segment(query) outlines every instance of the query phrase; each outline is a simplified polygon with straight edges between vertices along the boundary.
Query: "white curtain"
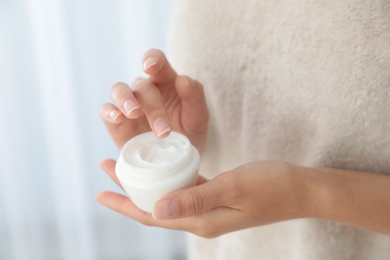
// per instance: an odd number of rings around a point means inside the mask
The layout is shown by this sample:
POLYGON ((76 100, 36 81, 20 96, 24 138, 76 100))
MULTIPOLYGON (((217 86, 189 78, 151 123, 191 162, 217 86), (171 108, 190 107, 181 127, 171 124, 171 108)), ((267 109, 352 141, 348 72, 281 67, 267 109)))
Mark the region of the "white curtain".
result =
POLYGON ((99 106, 108 100, 110 86, 119 80, 127 82, 142 74, 140 63, 143 53, 151 47, 165 49, 166 32, 173 1, 149 0, 0 0, 0 260, 50 260, 63 259, 67 260, 184 259, 185 251, 185 237, 183 233, 147 227, 98 205, 94 199, 95 194, 106 189, 120 191, 98 166, 101 159, 118 157, 118 152, 111 141, 98 115, 99 106))

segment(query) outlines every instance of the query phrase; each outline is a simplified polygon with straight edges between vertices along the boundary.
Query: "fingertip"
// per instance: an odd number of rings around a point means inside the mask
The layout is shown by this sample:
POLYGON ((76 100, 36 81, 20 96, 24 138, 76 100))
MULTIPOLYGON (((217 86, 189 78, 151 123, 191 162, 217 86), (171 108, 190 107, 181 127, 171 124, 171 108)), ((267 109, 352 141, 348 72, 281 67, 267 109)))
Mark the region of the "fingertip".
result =
POLYGON ((114 123, 117 121, 122 114, 123 113, 121 113, 117 110, 112 110, 108 112, 108 120, 109 120, 114 123))
POLYGON ((103 160, 99 163, 99 167, 103 169, 105 162, 105 160, 103 160))
POLYGON ((111 159, 106 159, 102 160, 99 164, 100 167, 104 169, 106 169, 106 168, 111 166, 115 166, 116 162, 115 160, 111 159))
POLYGON ((105 192, 101 192, 97 194, 94 196, 94 198, 95 200, 101 204, 102 204, 102 197, 103 197, 105 192))
POLYGON ((145 73, 149 75, 154 83, 160 87, 169 86, 173 86, 175 80, 177 75, 169 63, 164 53, 160 50, 152 49, 145 53, 143 60, 143 68, 145 73))
POLYGON ((116 194, 110 191, 105 191, 101 192, 96 195, 95 196, 95 201, 104 206, 109 208, 114 209, 113 207, 118 203, 117 200, 116 195, 120 195, 118 194, 116 194))
MULTIPOLYGON (((108 113, 109 120, 113 122, 118 122, 116 121, 122 122, 121 120, 126 118, 126 117, 130 119, 134 119, 138 118, 141 114, 141 107, 138 101, 134 95, 131 87, 124 83, 120 82, 115 84, 112 88, 110 92, 110 97, 113 101, 115 105, 106 108, 111 110, 108 113)), ((145 80, 146 79, 138 78, 133 81, 132 86, 136 85, 145 80)))
POLYGON ((156 136, 156 137, 160 138, 164 138, 168 136, 170 134, 171 130, 170 124, 168 120, 164 118, 159 118, 155 120, 153 124, 153 129, 156 136))
POLYGON ((123 103, 123 107, 126 113, 126 117, 130 119, 134 119, 138 118, 141 114, 141 110, 140 105, 133 101, 134 100, 128 99, 123 103))
POLYGON ((163 63, 165 55, 164 54, 161 50, 155 49, 150 49, 144 54, 143 61, 143 69, 145 73, 149 74, 149 75, 158 73, 161 66, 161 63, 163 63))
POLYGON ((118 108, 111 104, 104 104, 100 109, 99 113, 101 118, 103 119, 104 123, 109 124, 118 124, 122 123, 125 117, 122 113, 118 108))
POLYGON ((150 68, 156 65, 157 65, 157 61, 156 58, 152 57, 146 57, 148 58, 144 59, 143 64, 143 68, 146 73, 148 72, 150 68))

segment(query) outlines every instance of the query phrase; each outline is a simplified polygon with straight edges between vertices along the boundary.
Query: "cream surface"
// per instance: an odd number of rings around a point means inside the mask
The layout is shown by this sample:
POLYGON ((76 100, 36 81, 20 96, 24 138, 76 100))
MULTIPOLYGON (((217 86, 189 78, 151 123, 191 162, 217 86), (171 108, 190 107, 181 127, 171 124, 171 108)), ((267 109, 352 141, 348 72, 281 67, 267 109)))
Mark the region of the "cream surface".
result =
POLYGON ((170 165, 182 160, 185 156, 185 155, 189 153, 191 146, 188 140, 173 132, 166 139, 159 139, 154 136, 153 133, 148 133, 140 135, 134 138, 125 146, 124 157, 127 163, 134 167, 143 168, 156 168, 170 165))

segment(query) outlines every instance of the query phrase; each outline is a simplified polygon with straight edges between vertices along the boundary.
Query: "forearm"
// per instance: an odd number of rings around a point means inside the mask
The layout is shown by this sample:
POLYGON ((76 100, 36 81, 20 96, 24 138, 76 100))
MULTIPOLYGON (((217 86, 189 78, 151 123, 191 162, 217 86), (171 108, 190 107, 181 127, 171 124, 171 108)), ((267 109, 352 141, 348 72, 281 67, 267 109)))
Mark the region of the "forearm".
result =
POLYGON ((342 170, 325 168, 321 169, 315 169, 305 168, 302 175, 305 180, 305 186, 308 193, 307 205, 304 208, 304 215, 309 217, 343 223, 348 225, 381 233, 390 234, 390 176, 372 173, 368 173, 342 170))

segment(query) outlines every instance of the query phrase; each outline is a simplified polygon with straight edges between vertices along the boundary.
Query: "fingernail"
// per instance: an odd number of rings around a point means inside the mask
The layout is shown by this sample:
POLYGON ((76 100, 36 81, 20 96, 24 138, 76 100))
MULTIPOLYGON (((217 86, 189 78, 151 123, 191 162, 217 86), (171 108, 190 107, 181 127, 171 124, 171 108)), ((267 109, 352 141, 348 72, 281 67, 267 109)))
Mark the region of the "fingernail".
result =
POLYGON ((155 60, 153 57, 148 57, 148 58, 144 60, 143 65, 144 70, 146 70, 153 66, 157 64, 156 58, 155 60))
POLYGON ((170 131, 171 129, 167 120, 162 118, 160 118, 156 120, 153 125, 154 126, 154 130, 157 136, 159 137, 166 133, 170 131))
POLYGON ((129 115, 135 110, 139 108, 137 104, 132 101, 132 100, 129 99, 124 102, 124 109, 126 113, 127 116, 131 116, 129 115))
POLYGON ((166 199, 168 200, 163 200, 163 201, 156 204, 153 214, 153 217, 157 219, 170 219, 177 218, 179 215, 179 205, 177 201, 172 199, 166 199))
POLYGON ((120 114, 119 112, 115 110, 111 110, 109 113, 109 116, 113 122, 114 121, 117 119, 120 114))

